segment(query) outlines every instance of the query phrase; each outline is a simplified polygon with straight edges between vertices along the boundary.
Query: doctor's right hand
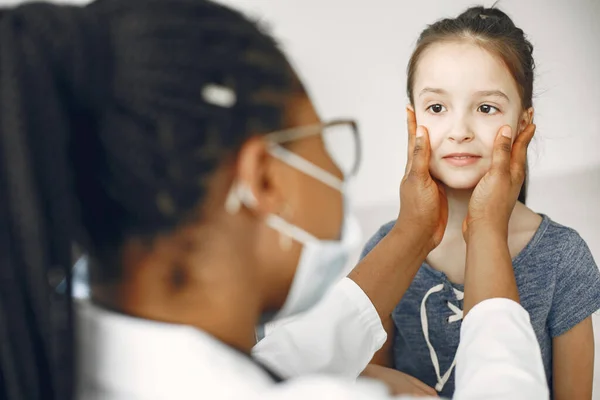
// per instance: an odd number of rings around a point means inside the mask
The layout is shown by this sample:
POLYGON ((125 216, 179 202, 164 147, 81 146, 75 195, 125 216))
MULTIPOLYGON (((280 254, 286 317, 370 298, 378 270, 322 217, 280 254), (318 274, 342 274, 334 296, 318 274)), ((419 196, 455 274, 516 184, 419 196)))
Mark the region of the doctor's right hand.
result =
POLYGON ((527 167, 527 153, 528 147, 535 133, 536 128, 535 124, 529 124, 513 141, 513 134, 510 126, 502 126, 498 132, 495 140, 491 167, 475 188, 470 200, 467 218, 463 221, 463 235, 467 241, 472 225, 483 225, 482 230, 499 230, 504 237, 508 237, 508 224, 524 181, 527 167))
POLYGON ((431 149, 427 129, 422 126, 417 126, 415 113, 407 108, 408 148, 407 163, 404 176, 400 186, 400 200, 401 204, 399 216, 394 228, 409 232, 413 235, 420 238, 426 246, 427 251, 433 250, 442 240, 446 227, 448 215, 447 199, 443 186, 431 177, 429 170, 429 165, 431 149))

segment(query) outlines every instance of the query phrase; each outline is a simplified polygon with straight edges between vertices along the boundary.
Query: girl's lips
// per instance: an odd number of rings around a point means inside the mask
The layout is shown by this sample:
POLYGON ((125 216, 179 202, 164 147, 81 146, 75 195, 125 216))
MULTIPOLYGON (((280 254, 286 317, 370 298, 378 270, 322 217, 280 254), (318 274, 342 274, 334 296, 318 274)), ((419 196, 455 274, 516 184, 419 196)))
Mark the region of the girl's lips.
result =
POLYGON ((446 155, 442 159, 451 165, 459 167, 467 166, 472 165, 478 162, 482 157, 474 154, 466 153, 454 153, 446 155))

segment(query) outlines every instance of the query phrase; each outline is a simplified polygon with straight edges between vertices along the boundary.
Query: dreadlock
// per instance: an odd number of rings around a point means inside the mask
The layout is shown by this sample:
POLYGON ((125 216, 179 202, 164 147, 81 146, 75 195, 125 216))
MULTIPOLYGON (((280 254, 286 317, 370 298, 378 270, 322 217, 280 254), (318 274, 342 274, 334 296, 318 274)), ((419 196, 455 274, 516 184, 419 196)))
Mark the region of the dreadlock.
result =
POLYGON ((206 181, 221 163, 234 158, 241 145, 253 134, 281 129, 283 122, 283 99, 299 86, 292 70, 270 36, 235 11, 205 0, 99 0, 86 6, 62 6, 39 3, 24 5, 0 11, 0 398, 9 400, 72 399, 74 366, 72 301, 69 288, 66 295, 57 295, 52 284, 64 276, 69 287, 74 243, 104 262, 97 274, 101 279, 115 279, 119 274, 119 251, 125 240, 132 237, 152 237, 200 216, 195 215, 207 189, 206 181), (208 97, 211 88, 227 89, 231 99, 223 103, 208 97))

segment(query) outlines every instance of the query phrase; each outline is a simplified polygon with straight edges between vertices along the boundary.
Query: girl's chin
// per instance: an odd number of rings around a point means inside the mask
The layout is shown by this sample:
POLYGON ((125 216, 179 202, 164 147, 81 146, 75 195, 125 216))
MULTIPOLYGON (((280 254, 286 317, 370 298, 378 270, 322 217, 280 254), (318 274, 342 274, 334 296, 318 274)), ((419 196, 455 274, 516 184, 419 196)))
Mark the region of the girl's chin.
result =
POLYGON ((477 177, 470 179, 465 179, 465 177, 455 178, 449 177, 447 176, 441 177, 433 176, 436 178, 442 183, 449 189, 454 190, 472 190, 476 187, 479 182, 481 178, 477 177))
POLYGON ((483 166, 477 165, 460 168, 450 168, 442 164, 441 165, 435 164, 430 167, 431 175, 436 178, 445 185, 448 189, 455 190, 468 190, 472 191, 475 188, 486 173, 488 169, 483 166))

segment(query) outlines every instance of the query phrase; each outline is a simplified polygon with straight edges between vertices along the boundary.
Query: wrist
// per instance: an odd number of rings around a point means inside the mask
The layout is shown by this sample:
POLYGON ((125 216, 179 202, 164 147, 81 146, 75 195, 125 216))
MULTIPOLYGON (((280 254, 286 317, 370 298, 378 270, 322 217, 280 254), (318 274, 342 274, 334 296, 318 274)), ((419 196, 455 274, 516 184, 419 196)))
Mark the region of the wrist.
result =
POLYGON ((508 225, 504 226, 501 224, 497 224, 487 223, 483 221, 478 221, 476 222, 471 222, 468 226, 466 234, 465 239, 467 243, 475 238, 486 238, 503 242, 507 242, 508 238, 508 225))
POLYGON ((432 237, 426 230, 422 229, 422 226, 416 226, 412 227, 408 224, 397 222, 390 232, 395 238, 395 242, 406 248, 409 252, 414 253, 414 257, 425 259, 435 246, 432 241, 432 237))
POLYGON ((467 240, 473 237, 483 235, 494 237, 503 238, 507 241, 508 235, 508 221, 506 222, 494 221, 490 219, 478 219, 476 220, 472 220, 468 222, 465 240, 467 240))

